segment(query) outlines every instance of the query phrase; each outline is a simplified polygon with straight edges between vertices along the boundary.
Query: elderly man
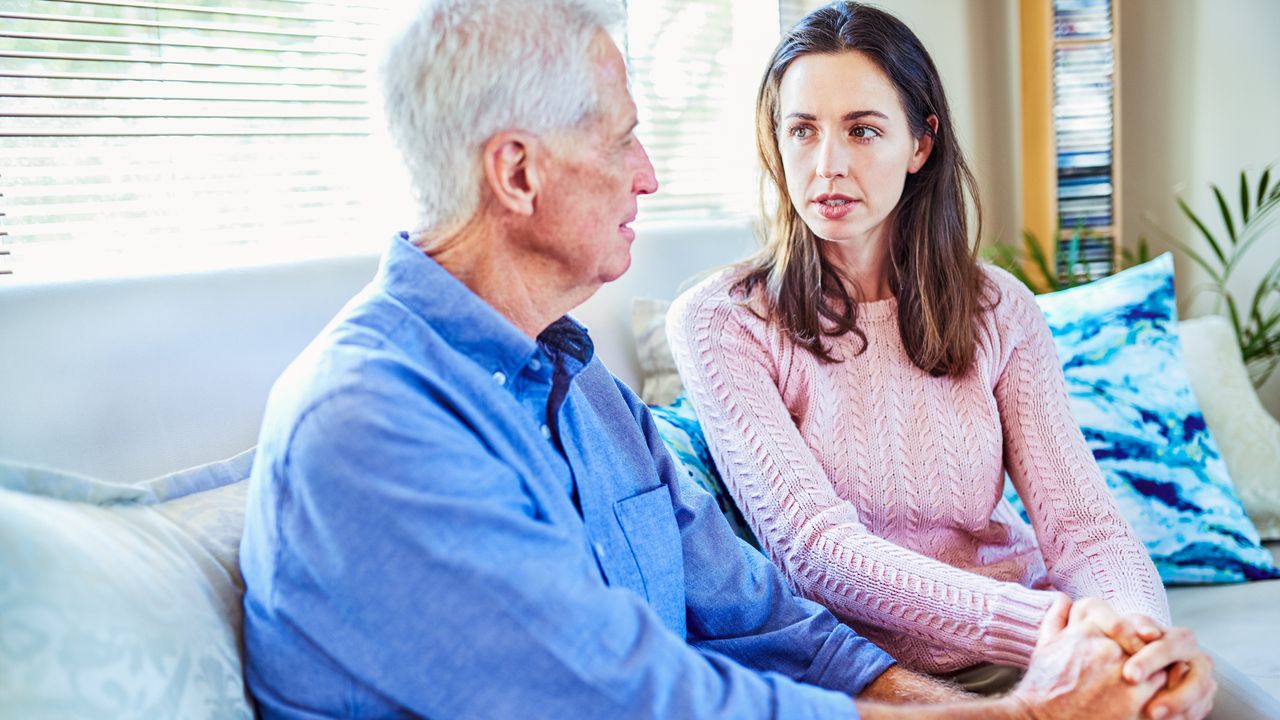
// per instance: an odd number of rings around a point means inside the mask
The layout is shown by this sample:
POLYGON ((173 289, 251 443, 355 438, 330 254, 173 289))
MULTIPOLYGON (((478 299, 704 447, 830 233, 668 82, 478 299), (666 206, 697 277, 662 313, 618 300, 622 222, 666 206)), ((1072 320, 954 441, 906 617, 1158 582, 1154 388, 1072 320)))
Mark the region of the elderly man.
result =
POLYGON ((1010 696, 982 701, 896 667, 891 658, 813 603, 795 598, 767 559, 736 540, 711 498, 679 479, 643 404, 594 357, 587 331, 564 314, 628 269, 637 198, 659 187, 640 141, 622 57, 606 31, 618 21, 611 4, 590 0, 440 0, 426 5, 393 45, 384 72, 390 124, 415 181, 424 221, 418 233, 395 236, 376 279, 289 368, 272 391, 255 466, 242 554, 248 680, 264 717, 596 718, 1039 717, 1132 717, 1164 676, 1139 684, 1120 681, 1121 651, 1101 634, 1068 626, 1065 605, 1045 628, 1028 678, 1010 696))

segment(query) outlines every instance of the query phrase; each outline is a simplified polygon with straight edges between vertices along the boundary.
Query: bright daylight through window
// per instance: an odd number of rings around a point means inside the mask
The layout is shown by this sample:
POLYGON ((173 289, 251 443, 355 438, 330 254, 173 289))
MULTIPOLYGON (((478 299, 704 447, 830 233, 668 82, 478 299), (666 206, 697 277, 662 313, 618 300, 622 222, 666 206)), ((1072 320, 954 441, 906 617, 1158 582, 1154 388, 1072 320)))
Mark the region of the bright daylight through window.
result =
MULTIPOLYGON (((370 66, 382 29, 407 0, 174 0, 6 0, 0 11, 0 257, 0 271, 25 279, 103 276, 205 268, 291 257, 378 251, 387 233, 412 222, 405 177, 387 149, 373 96, 370 66)), ((779 29, 779 4, 771 0, 646 0, 629 2, 626 43, 641 120, 639 134, 651 152, 663 189, 642 204, 641 222, 754 215, 757 192, 752 125, 755 86, 779 29)), ((783 2, 783 20, 795 10, 783 2)))

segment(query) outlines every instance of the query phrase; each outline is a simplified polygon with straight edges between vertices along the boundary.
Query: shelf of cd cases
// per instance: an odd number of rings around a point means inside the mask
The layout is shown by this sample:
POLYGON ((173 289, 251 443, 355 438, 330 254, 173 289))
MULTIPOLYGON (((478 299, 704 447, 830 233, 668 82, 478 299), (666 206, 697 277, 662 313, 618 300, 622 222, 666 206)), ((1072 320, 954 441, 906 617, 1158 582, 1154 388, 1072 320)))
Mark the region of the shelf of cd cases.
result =
POLYGON ((1114 269, 1116 214, 1116 126, 1115 119, 1116 51, 1114 39, 1113 0, 1052 0, 1052 82, 1053 144, 1056 162, 1055 197, 1057 213, 1058 274, 1095 277, 1110 274, 1114 269), (1066 267, 1074 259, 1075 267, 1066 267))

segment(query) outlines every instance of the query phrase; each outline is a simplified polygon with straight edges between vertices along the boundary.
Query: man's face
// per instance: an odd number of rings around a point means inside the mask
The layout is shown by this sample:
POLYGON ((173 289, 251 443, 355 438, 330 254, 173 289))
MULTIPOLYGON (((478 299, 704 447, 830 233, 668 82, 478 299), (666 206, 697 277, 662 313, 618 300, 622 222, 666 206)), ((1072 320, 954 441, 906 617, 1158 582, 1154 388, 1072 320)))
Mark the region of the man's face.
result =
POLYGON ((591 47, 599 100, 597 112, 580 126, 546 137, 549 158, 543 167, 544 186, 535 215, 545 258, 557 266, 558 273, 569 286, 593 292, 602 284, 620 277, 630 265, 630 246, 636 235, 629 225, 636 217, 638 196, 657 191, 657 179, 646 152, 634 133, 637 120, 636 108, 628 90, 624 60, 610 38, 601 31, 591 47))

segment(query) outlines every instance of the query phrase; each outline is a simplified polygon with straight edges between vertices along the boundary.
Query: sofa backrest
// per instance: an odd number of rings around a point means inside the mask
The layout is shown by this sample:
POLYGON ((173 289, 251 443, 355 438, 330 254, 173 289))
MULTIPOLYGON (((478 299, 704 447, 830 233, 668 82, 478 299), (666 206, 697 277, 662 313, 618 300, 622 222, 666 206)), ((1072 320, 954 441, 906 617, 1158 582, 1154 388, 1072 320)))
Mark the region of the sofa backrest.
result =
MULTIPOLYGON (((123 482, 133 482, 236 454, 254 444, 269 388, 282 370, 376 271, 377 257, 359 256, 158 277, 30 285, 0 283, 0 458, 123 482)), ((628 383, 638 385, 638 371, 628 329, 631 296, 673 298, 684 280, 706 268, 731 262, 748 252, 753 243, 746 223, 642 228, 634 245, 632 269, 621 279, 605 288, 573 314, 590 327, 601 358, 628 383)))

